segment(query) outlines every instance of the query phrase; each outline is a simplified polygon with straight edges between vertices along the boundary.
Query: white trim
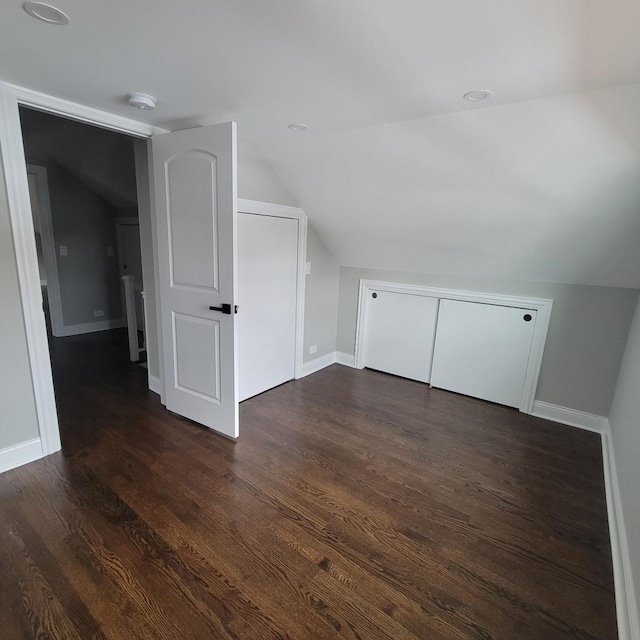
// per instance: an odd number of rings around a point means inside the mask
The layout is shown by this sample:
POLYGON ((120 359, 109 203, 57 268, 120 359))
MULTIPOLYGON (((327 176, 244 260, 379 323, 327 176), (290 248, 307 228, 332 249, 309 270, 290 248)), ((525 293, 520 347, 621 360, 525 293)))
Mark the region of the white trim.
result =
POLYGON ((154 345, 157 351, 158 373, 158 385, 154 390, 160 395, 162 404, 166 404, 164 397, 164 347, 162 337, 162 322, 159 287, 157 219, 155 215, 155 196, 151 140, 145 140, 143 152, 141 145, 134 141, 134 149, 138 204, 138 219, 141 223, 140 228, 141 251, 143 272, 143 282, 147 282, 146 289, 148 293, 148 283, 153 282, 153 293, 154 305, 150 312, 155 316, 156 326, 155 340, 151 341, 152 336, 148 330, 149 306, 145 300, 145 324, 144 333, 148 356, 154 345), (151 256, 148 252, 151 247, 151 256))
POLYGON ((253 200, 249 199, 237 198, 237 208, 238 212, 272 216, 277 217, 291 218, 300 220, 307 217, 302 208, 292 206, 253 200))
POLYGON ((521 412, 529 414, 533 411, 534 398, 540 370, 553 301, 548 299, 527 298, 482 292, 446 289, 410 284, 404 284, 360 279, 356 329, 355 366, 359 369, 364 368, 365 356, 365 329, 370 290, 385 291, 438 298, 513 307, 536 310, 536 318, 519 408, 521 412))
POLYGON ((343 352, 337 351, 336 354, 336 362, 341 365, 350 367, 355 368, 355 355, 349 354, 343 352))
POLYGON ((3 83, 13 94, 20 104, 29 107, 88 124, 138 137, 147 138, 153 135, 168 132, 167 130, 87 106, 9 83, 3 83))
POLYGON ((148 373, 148 388, 153 392, 161 396, 161 383, 160 378, 152 375, 148 373))
POLYGON ((614 576, 614 581, 619 640, 640 640, 640 624, 630 560, 630 555, 626 533, 613 446, 610 431, 601 434, 606 497, 614 576))
POLYGON ((301 208, 240 198, 237 201, 237 213, 242 213, 294 219, 298 221, 298 247, 297 251, 298 257, 296 307, 295 352, 294 377, 297 379, 305 376, 303 360, 304 352, 304 321, 306 278, 306 257, 308 222, 307 216, 301 208))
POLYGON ((588 413, 577 410, 556 405, 539 400, 535 400, 533 404, 533 409, 531 415, 585 430, 603 434, 608 433, 609 427, 609 423, 606 417, 588 413))
POLYGON ((21 298, 39 431, 44 456, 57 451, 61 448, 45 321, 42 305, 41 287, 26 167, 17 99, 11 89, 0 81, 0 156, 3 165, 21 298))
POLYGON ((40 223, 41 227, 40 231, 43 248, 43 255, 47 280, 47 294, 53 335, 57 337, 64 335, 64 325, 57 263, 55 239, 53 229, 47 171, 46 167, 27 164, 27 174, 35 175, 37 186, 40 223))
POLYGON ((126 320, 121 318, 117 319, 111 319, 102 321, 76 324, 72 325, 66 325, 63 330, 61 337, 66 337, 97 332, 126 327, 126 320))
POLYGON ((2 473, 15 468, 42 458, 44 454, 40 437, 12 446, 0 450, 0 473, 2 473))
POLYGON ((335 363, 336 361, 336 352, 334 351, 303 364, 300 377, 305 377, 321 370, 335 363))
POLYGON ((353 355, 338 351, 334 351, 303 364, 302 369, 302 373, 299 377, 304 377, 321 370, 335 363, 345 366, 355 368, 355 361, 353 355))

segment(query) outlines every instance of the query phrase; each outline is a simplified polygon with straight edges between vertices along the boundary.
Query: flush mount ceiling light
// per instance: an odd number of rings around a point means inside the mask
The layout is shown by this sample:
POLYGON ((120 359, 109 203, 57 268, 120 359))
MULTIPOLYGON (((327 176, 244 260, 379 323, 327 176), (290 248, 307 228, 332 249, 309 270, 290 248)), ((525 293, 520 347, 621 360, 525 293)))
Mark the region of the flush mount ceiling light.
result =
POLYGON ((308 126, 304 124, 298 123, 292 123, 288 125, 288 128, 293 131, 299 132, 304 131, 308 129, 308 126))
POLYGON ((33 2, 29 1, 24 3, 23 6, 24 10, 31 16, 45 23, 55 25, 65 25, 69 24, 69 19, 67 15, 60 10, 50 5, 38 2, 33 2))
POLYGON ((151 110, 155 109, 156 105, 156 100, 153 96, 143 93, 135 92, 127 95, 128 103, 132 106, 138 109, 143 110, 151 110))
POLYGON ((491 90, 475 90, 467 93, 463 96, 464 99, 472 102, 481 101, 489 98, 493 95, 491 90))

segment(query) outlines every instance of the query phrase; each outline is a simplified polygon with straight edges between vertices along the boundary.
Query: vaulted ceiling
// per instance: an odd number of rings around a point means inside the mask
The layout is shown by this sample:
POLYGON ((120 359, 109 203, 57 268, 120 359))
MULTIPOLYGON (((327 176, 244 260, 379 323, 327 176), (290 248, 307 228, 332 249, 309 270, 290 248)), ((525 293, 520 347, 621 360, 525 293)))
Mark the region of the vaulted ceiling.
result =
POLYGON ((68 27, 47 26, 28 17, 16 0, 6 0, 0 9, 4 37, 0 41, 0 79, 172 129, 235 119, 241 135, 258 145, 342 264, 434 272, 640 287, 640 108, 640 3, 635 0, 342 0, 234 0, 112 0, 100 3, 80 0, 48 0, 70 15, 68 27), (155 112, 133 112, 123 97, 132 90, 153 93, 159 101, 155 112), (473 89, 492 89, 492 99, 474 105, 461 97, 473 89), (304 122, 310 129, 300 134, 286 129, 289 122, 304 122))

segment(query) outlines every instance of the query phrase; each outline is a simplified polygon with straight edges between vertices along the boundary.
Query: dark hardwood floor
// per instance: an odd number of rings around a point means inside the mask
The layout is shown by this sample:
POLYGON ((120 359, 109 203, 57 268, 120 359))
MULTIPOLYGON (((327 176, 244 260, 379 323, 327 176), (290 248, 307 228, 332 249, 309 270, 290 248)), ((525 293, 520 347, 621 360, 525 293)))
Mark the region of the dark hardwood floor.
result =
POLYGON ((23 638, 198 639, 227 638, 364 639, 605 640, 617 635, 599 436, 522 415, 515 411, 371 371, 357 371, 336 365, 309 377, 282 386, 241 404, 241 440, 232 442, 165 411, 156 395, 146 390, 146 370, 127 362, 125 334, 115 331, 53 341, 52 352, 64 451, 0 476, 0 637, 4 640, 23 638))

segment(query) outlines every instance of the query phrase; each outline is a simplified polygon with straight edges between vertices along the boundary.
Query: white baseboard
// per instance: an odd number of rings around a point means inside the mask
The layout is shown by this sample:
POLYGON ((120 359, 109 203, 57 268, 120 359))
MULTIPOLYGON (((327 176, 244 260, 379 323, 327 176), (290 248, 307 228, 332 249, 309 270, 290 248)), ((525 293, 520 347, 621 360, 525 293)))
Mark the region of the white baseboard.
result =
POLYGON ((305 377, 323 369, 335 363, 336 361, 336 353, 335 351, 305 363, 303 363, 301 370, 301 377, 305 377))
POLYGON ((302 365, 301 377, 305 377, 335 363, 351 367, 355 367, 355 359, 353 355, 335 351, 310 361, 302 365))
POLYGON ((39 459, 43 457, 43 451, 40 437, 0 450, 0 473, 1 473, 39 459))
POLYGON ((71 325, 65 325, 58 337, 65 337, 96 332, 125 327, 127 322, 123 319, 114 319, 97 322, 71 325))
POLYGON ((337 351, 336 354, 336 362, 341 365, 350 367, 355 368, 355 356, 351 354, 346 353, 337 351))
POLYGON ((630 556, 623 513, 614 452, 610 433, 605 433, 601 435, 602 443, 605 485, 614 575, 614 580, 619 640, 640 640, 640 622, 638 616, 638 608, 631 569, 630 556))
POLYGON ((532 415, 600 434, 602 445, 606 498, 614 576, 615 593, 619 640, 640 640, 640 625, 631 568, 629 551, 623 514, 610 427, 608 418, 536 400, 533 405, 532 415))
POLYGON ((533 404, 533 408, 532 415, 560 423, 603 434, 609 433, 609 423, 608 418, 601 416, 544 402, 536 399, 533 404))
POLYGON ((150 374, 148 376, 148 386, 151 391, 161 396, 161 383, 159 377, 154 376, 150 374))

